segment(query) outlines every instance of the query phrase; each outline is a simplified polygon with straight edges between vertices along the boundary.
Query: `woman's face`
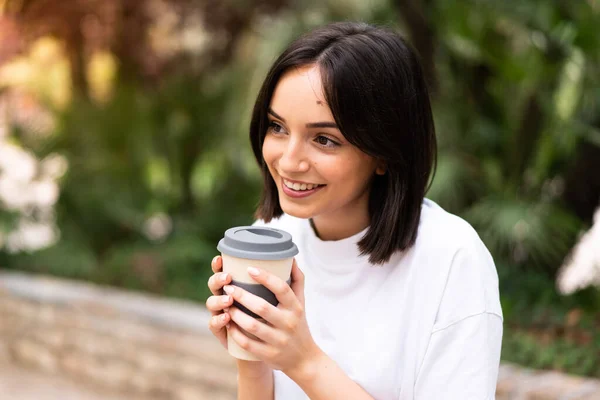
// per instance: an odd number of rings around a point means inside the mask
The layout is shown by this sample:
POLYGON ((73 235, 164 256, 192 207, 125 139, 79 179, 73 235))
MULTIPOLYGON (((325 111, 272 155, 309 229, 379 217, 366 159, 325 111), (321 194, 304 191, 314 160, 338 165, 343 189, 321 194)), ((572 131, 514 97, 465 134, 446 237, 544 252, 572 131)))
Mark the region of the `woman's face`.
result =
POLYGON ((340 222, 353 218, 368 218, 368 197, 371 179, 375 172, 383 173, 376 160, 348 142, 337 127, 330 109, 325 100, 319 68, 313 65, 293 69, 282 76, 275 89, 269 109, 269 126, 262 148, 263 157, 277 186, 281 208, 287 214, 301 218, 314 218, 322 216, 341 218, 340 222))

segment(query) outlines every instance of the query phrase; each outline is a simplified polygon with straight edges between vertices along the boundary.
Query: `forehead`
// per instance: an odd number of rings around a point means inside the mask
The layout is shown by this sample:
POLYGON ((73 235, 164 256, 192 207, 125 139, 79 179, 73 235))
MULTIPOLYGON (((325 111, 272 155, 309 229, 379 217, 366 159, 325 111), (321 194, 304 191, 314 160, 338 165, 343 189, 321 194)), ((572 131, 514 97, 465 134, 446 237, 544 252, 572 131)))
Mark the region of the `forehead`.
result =
POLYGON ((333 121, 333 117, 329 107, 326 102, 323 90, 320 70, 318 66, 314 65, 309 65, 290 69, 290 70, 283 74, 276 86, 272 98, 270 108, 287 120, 288 118, 297 119, 306 119, 315 120, 312 122, 329 121, 333 121))

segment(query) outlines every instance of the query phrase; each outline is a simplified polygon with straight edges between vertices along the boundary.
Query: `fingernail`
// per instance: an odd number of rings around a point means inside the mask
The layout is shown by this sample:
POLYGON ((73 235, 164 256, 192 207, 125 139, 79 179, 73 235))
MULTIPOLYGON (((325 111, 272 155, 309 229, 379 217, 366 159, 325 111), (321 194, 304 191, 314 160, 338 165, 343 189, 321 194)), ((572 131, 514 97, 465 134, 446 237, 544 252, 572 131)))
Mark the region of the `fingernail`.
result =
POLYGON ((226 316, 225 314, 221 314, 219 318, 221 322, 224 322, 226 320, 226 316))
POLYGON ((258 276, 260 272, 259 271, 259 270, 253 267, 248 267, 248 269, 247 270, 250 275, 254 276, 258 276))
POLYGON ((223 290, 228 294, 232 294, 234 292, 234 288, 232 286, 228 285, 227 285, 223 287, 223 290))
POLYGON ((227 273, 223 273, 220 277, 220 279, 222 282, 226 282, 228 277, 227 273))
POLYGON ((223 304, 228 304, 230 300, 230 297, 228 296, 224 296, 222 299, 223 304))
POLYGON ((217 256, 213 257, 213 258, 211 262, 211 264, 214 264, 215 263, 218 256, 217 256))

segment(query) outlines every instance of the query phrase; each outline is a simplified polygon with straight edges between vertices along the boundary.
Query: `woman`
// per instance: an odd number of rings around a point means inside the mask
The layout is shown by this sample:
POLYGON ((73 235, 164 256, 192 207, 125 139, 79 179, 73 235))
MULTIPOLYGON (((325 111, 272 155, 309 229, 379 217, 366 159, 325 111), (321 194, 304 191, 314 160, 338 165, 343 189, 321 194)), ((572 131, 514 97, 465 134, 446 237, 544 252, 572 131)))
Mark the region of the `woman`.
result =
POLYGON ((213 294, 206 303, 213 316, 209 325, 214 335, 226 346, 227 334, 262 362, 238 361, 239 399, 462 399, 494 399, 502 335, 502 313, 499 300, 497 273, 492 258, 471 226, 424 198, 436 158, 435 132, 427 89, 417 57, 403 39, 394 32, 361 23, 336 23, 312 32, 291 44, 273 64, 256 99, 250 130, 252 146, 264 178, 263 196, 257 211, 258 223, 290 232, 300 251, 293 265, 291 286, 265 271, 250 267, 249 274, 276 294, 280 304, 276 307, 230 283, 232 277, 221 272, 222 260, 215 256, 209 286, 213 294), (266 320, 258 321, 232 306, 234 299, 266 320), (249 339, 239 328, 256 335, 260 340, 249 339))

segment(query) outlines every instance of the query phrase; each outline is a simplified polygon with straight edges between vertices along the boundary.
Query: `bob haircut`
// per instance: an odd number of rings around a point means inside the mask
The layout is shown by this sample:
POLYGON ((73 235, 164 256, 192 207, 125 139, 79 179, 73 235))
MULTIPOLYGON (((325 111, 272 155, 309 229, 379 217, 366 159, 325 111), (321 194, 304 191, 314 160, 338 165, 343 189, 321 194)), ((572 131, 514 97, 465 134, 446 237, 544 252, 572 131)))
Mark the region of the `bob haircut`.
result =
POLYGON ((371 264, 384 264, 397 251, 406 251, 416 242, 422 203, 435 167, 437 154, 435 131, 427 86, 418 57, 410 45, 398 34, 388 29, 357 22, 338 22, 319 28, 295 40, 276 60, 268 73, 256 99, 250 125, 250 138, 254 154, 261 170, 264 181, 263 192, 255 216, 267 222, 282 215, 277 187, 262 156, 262 148, 268 126, 267 112, 278 81, 291 68, 312 65, 320 67, 325 99, 341 132, 350 143, 365 153, 385 162, 386 170, 384 175, 374 175, 371 185, 368 209, 370 217, 370 226, 358 245, 362 255, 368 254, 371 264))

